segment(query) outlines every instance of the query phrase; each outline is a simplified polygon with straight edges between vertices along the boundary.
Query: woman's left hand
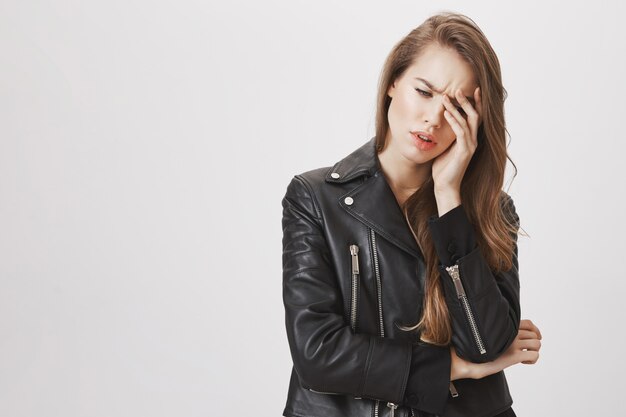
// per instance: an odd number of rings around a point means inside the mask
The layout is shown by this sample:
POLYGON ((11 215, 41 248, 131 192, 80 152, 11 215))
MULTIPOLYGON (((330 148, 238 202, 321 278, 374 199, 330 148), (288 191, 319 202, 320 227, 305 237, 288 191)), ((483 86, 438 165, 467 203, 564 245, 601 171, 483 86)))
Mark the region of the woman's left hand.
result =
POLYGON ((444 93, 443 101, 447 110, 443 113, 456 135, 456 139, 449 148, 436 158, 432 165, 432 175, 436 190, 454 190, 460 193, 460 186, 463 177, 477 146, 477 134, 482 118, 482 104, 479 86, 474 90, 475 109, 458 88, 456 92, 456 99, 467 115, 467 121, 444 93))
MULTIPOLYGON (((498 372, 516 364, 536 364, 540 357, 539 352, 542 345, 541 341, 542 337, 540 330, 531 320, 523 319, 520 323, 517 336, 505 352, 492 361, 481 363, 463 362, 466 366, 466 376, 473 379, 480 379, 498 372)), ((459 358, 460 362, 464 360, 459 358)))

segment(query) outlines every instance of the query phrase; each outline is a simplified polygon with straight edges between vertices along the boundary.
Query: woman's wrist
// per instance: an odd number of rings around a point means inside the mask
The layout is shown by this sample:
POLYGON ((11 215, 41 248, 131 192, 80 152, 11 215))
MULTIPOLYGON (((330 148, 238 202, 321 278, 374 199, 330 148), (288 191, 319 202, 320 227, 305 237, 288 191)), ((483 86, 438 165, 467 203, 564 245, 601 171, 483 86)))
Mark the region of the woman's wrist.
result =
POLYGON ((460 205, 461 201, 460 191, 455 189, 449 188, 438 189, 440 190, 435 189, 435 196, 438 212, 439 217, 443 216, 444 214, 460 205))

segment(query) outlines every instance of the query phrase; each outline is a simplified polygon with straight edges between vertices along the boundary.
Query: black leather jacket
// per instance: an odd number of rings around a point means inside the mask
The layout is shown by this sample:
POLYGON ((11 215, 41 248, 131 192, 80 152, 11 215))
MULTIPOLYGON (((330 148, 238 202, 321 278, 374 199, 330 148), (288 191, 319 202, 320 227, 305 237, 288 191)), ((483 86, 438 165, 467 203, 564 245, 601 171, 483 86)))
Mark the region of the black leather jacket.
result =
MULTIPOLYGON (((399 325, 414 325, 420 318, 424 291, 425 261, 402 212, 381 170, 373 138, 333 166, 316 169, 294 176, 288 186, 283 201, 283 296, 287 334, 293 363, 287 401, 283 412, 284 416, 354 417, 397 416, 490 417, 508 409, 513 403, 503 371, 481 379, 461 379, 450 382, 450 349, 422 342, 417 331, 408 332, 399 329, 399 325)), ((428 223, 437 253, 453 330, 452 342, 461 358, 478 363, 494 360, 510 346, 518 333, 520 315, 517 243, 513 269, 497 274, 491 271, 476 243, 474 231, 461 204, 440 217, 432 216, 428 223)), ((512 221, 518 222, 513 201, 503 190, 502 206, 512 221)))

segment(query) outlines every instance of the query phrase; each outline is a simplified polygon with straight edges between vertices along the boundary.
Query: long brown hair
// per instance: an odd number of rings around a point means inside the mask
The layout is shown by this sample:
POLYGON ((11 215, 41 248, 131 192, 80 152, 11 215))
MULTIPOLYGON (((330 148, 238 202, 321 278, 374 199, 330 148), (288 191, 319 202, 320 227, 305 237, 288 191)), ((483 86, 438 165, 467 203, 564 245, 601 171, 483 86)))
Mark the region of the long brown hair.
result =
MULTIPOLYGON (((519 217, 512 216, 511 203, 502 189, 507 159, 511 161, 517 175, 517 169, 507 152, 504 104, 507 94, 503 86, 499 61, 488 40, 473 20, 462 14, 451 12, 442 12, 430 17, 396 44, 387 58, 379 80, 376 115, 376 146, 378 153, 384 149, 389 127, 387 115, 391 100, 387 93, 392 83, 410 67, 426 47, 432 44, 455 50, 472 68, 481 91, 482 105, 482 123, 478 131, 478 145, 463 178, 461 186, 461 197, 465 211, 476 232, 477 244, 494 273, 513 268, 514 246, 516 242, 519 217)), ((450 344, 452 333, 449 314, 437 265, 439 261, 427 227, 428 217, 437 213, 432 175, 407 199, 402 207, 426 260, 426 283, 422 318, 417 324, 404 330, 421 329, 421 340, 443 346, 450 344)))

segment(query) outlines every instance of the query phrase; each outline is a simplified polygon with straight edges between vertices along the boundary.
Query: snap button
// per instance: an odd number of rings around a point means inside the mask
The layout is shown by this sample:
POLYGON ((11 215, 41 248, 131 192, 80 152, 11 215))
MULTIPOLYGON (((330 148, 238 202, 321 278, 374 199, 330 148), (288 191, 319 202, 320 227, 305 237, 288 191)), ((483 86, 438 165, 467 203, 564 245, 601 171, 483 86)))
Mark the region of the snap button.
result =
POLYGON ((345 204, 350 205, 352 205, 354 201, 352 197, 346 197, 344 200, 345 204))
POLYGON ((332 174, 331 172, 331 177, 335 179, 339 178, 340 176, 341 175, 335 172, 333 172, 332 174))

